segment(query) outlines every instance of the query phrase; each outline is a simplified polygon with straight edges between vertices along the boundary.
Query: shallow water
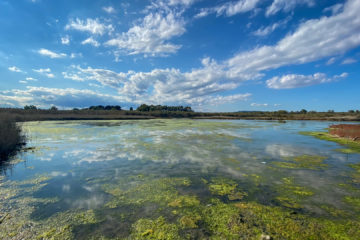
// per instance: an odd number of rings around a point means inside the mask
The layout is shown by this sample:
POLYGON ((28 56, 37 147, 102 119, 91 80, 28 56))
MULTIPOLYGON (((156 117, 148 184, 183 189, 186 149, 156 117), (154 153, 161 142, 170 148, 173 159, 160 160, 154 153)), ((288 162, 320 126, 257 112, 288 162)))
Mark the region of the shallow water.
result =
POLYGON ((23 129, 27 133, 31 149, 16 156, 8 166, 4 166, 0 178, 0 239, 200 239, 260 239, 267 236, 277 239, 299 239, 310 236, 319 239, 357 239, 360 219, 360 177, 354 166, 360 162, 360 154, 348 154, 337 151, 345 146, 298 134, 302 131, 324 131, 332 122, 300 121, 289 121, 285 123, 269 121, 161 120, 125 121, 87 121, 31 122, 23 124, 23 129), (301 226, 305 226, 310 232, 303 231, 301 226))

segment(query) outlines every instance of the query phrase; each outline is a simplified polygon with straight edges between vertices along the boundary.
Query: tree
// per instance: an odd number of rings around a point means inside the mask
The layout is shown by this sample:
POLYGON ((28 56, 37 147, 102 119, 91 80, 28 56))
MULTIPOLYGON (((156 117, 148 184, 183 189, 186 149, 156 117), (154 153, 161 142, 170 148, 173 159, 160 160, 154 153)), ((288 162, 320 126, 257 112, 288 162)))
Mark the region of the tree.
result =
POLYGON ((306 114, 307 112, 307 110, 303 109, 299 112, 302 114, 306 114))
POLYGON ((28 105, 24 106, 24 109, 27 110, 35 110, 38 108, 36 106, 32 105, 28 105))
POLYGON ((133 111, 133 107, 129 107, 131 108, 128 110, 133 111))
POLYGON ((48 110, 53 111, 58 111, 58 108, 55 106, 53 106, 48 110))

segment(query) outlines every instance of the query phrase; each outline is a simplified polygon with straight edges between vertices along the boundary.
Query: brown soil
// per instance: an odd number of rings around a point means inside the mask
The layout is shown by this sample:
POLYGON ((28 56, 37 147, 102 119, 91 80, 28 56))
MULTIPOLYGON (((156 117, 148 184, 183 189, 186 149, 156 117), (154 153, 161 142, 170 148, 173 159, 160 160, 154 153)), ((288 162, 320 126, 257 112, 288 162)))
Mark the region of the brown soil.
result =
POLYGON ((330 134, 340 137, 347 138, 357 141, 360 141, 360 124, 338 124, 336 125, 331 125, 329 131, 330 134))

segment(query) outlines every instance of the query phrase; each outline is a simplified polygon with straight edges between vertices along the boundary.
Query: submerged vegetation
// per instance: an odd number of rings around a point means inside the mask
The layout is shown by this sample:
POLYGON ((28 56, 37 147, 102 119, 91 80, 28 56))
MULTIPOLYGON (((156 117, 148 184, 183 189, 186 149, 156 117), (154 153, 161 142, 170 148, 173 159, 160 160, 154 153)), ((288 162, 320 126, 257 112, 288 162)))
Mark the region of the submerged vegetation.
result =
MULTIPOLYGON (((306 197, 315 194, 303 187, 295 185, 292 178, 284 178, 281 186, 278 199, 281 206, 264 205, 252 201, 239 199, 235 201, 227 202, 221 198, 225 195, 230 196, 238 185, 234 180, 225 178, 202 181, 203 186, 209 189, 211 195, 201 199, 197 196, 184 195, 183 191, 191 188, 192 184, 190 180, 185 178, 157 178, 140 176, 130 177, 122 177, 118 182, 111 185, 104 185, 104 189, 116 199, 116 204, 106 204, 98 209, 92 210, 81 209, 55 213, 47 218, 37 220, 31 217, 37 210, 37 206, 57 206, 59 199, 33 197, 35 193, 46 187, 49 181, 48 177, 41 176, 22 182, 2 182, 1 187, 1 209, 0 238, 5 239, 19 238, 40 239, 122 239, 127 237, 134 239, 250 239, 352 239, 360 234, 360 215, 355 216, 351 219, 344 220, 338 219, 327 219, 320 216, 310 216, 293 209, 302 209, 301 205, 295 203, 306 197), (116 217, 117 227, 113 229, 106 227, 110 220, 116 217), (10 196, 4 190, 10 183, 13 192, 10 196), (134 215, 135 208, 143 212, 143 217, 134 215), (23 192, 25 186, 29 184, 33 187, 23 192), (80 231, 83 227, 87 231, 80 231), (158 189, 152 188, 159 185, 158 189), (22 200, 17 197, 23 196, 22 200)), ((359 200, 352 197, 348 197, 344 200, 358 207, 359 200)), ((327 211, 337 211, 327 207, 327 211)), ((114 199, 109 200, 114 203, 114 199)))
POLYGON ((322 163, 327 157, 322 156, 302 155, 301 156, 291 157, 286 157, 282 159, 286 162, 273 162, 274 165, 283 168, 296 169, 300 169, 305 168, 303 169, 319 170, 327 167, 327 164, 322 163))
POLYGON ((18 150, 25 144, 25 137, 22 132, 21 127, 16 124, 15 119, 8 115, 4 114, 0 114, 0 163, 16 152, 18 150))
POLYGON ((300 132, 301 134, 315 137, 319 139, 324 140, 335 142, 347 147, 348 148, 342 149, 337 150, 344 153, 360 153, 360 143, 359 141, 351 140, 352 139, 338 137, 326 132, 300 132))
POLYGON ((289 125, 296 123, 221 121, 165 120, 141 121, 104 121, 34 122, 24 123, 23 128, 30 133, 30 145, 36 149, 21 156, 13 176, 0 176, 0 239, 167 239, 356 239, 360 234, 360 164, 356 154, 350 155, 329 151, 335 147, 325 144, 314 149, 311 143, 318 140, 296 135, 305 140, 306 145, 296 148, 288 143, 280 144, 289 125), (334 167, 339 165, 341 170, 334 173, 334 167))

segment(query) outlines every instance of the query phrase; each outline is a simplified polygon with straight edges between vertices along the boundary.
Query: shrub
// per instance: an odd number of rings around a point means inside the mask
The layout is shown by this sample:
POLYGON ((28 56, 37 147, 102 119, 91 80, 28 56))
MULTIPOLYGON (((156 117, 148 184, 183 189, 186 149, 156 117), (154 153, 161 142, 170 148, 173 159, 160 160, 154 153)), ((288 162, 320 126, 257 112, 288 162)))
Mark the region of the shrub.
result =
POLYGON ((12 155, 24 145, 25 145, 25 137, 22 133, 21 128, 16 124, 15 119, 9 117, 8 115, 4 114, 0 114, 0 162, 7 159, 8 157, 12 155))

